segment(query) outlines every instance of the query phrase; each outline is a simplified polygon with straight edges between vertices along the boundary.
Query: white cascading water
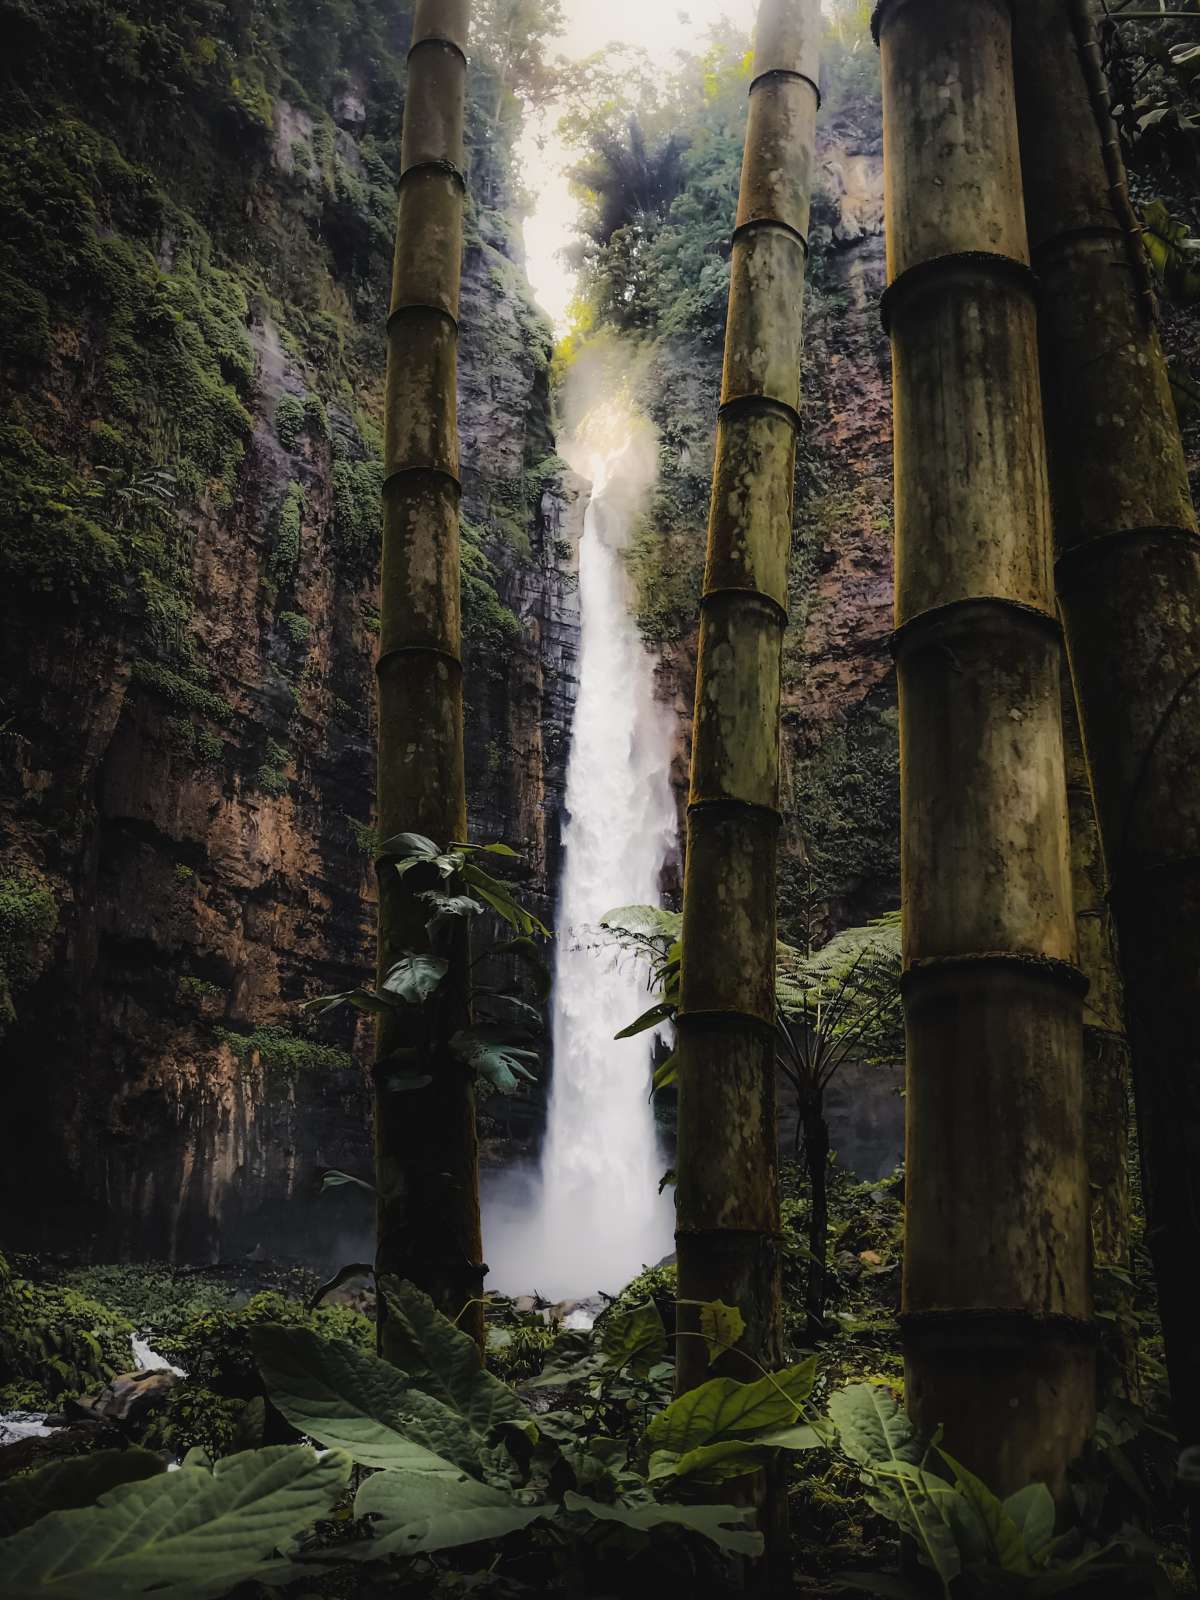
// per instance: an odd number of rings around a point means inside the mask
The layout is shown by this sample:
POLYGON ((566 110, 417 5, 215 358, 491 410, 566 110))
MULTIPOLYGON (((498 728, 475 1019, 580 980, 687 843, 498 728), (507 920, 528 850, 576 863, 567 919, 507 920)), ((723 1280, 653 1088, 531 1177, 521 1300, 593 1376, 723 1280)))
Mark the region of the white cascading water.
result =
POLYGON ((618 1041, 613 1036, 650 1005, 643 964, 604 947, 595 934, 601 916, 618 907, 659 902, 661 872, 676 843, 677 813, 670 777, 674 716, 655 698, 653 661, 630 613, 629 586, 622 554, 640 485, 624 476, 641 472, 639 443, 627 422, 617 430, 592 425, 592 491, 580 548, 581 639, 578 692, 567 775, 563 886, 558 921, 553 1021, 554 1074, 544 1155, 539 1288, 554 1298, 616 1288, 673 1249, 673 1197, 657 1195, 663 1164, 649 1094, 653 1034, 618 1041))
POLYGON ((658 1194, 664 1165, 649 1097, 654 1033, 618 1041, 613 1037, 652 1004, 644 963, 606 946, 598 923, 605 913, 630 904, 659 904, 661 871, 677 845, 677 812, 670 777, 675 718, 654 696, 654 664, 631 614, 629 585, 622 554, 657 461, 652 432, 617 401, 592 410, 577 433, 569 459, 594 483, 578 557, 581 631, 578 689, 567 774, 563 883, 556 925, 553 1018, 553 1080, 540 1181, 523 1201, 499 1195, 487 1207, 486 1253, 493 1270, 488 1285, 509 1292, 536 1290, 554 1302, 611 1292, 673 1250, 673 1191, 658 1194))

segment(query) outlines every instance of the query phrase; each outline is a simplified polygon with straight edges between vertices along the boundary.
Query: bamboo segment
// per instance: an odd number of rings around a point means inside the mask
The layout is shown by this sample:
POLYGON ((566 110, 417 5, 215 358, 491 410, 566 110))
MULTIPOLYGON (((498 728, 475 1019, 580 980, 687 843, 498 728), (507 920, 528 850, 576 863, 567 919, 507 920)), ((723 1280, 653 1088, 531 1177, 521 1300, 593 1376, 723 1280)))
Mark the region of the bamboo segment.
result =
MULTIPOLYGON (((816 111, 818 0, 764 0, 760 9, 740 200, 734 236, 721 410, 719 414, 697 678, 684 904, 677 1239, 680 1301, 721 1299, 740 1308, 747 1324, 739 1349, 716 1368, 746 1378, 781 1360, 777 1128, 773 1040, 782 632, 785 625, 800 382, 802 312, 816 111)), ((681 1392, 711 1376, 695 1308, 680 1305, 677 1382, 681 1392)))
POLYGON ((1084 1083, 1085 1133, 1089 1184, 1093 1274, 1109 1274, 1101 1288, 1117 1319, 1109 1325, 1102 1345, 1097 1398, 1101 1409, 1113 1395, 1137 1404, 1140 1389, 1132 1295, 1110 1268, 1127 1275, 1131 1266, 1129 1173, 1128 1169, 1130 1066, 1124 1019, 1124 995, 1117 959, 1099 829, 1069 672, 1064 665, 1063 722, 1067 769, 1072 876, 1080 967, 1089 984, 1084 1013, 1084 1083))
POLYGON ((1076 964, 1060 707, 1061 634, 1054 612, 1033 288, 1024 225, 1012 77, 1010 12, 1006 0, 882 0, 874 21, 882 52, 889 287, 883 304, 894 350, 897 660, 901 721, 902 859, 908 1053, 906 1236, 903 1317, 909 1411, 924 1432, 943 1426, 948 1449, 1002 1494, 1039 1479, 1063 1494, 1066 1466, 1086 1441, 1094 1409, 1081 1073, 1083 980, 1076 964))
POLYGON ((1057 547, 1057 583, 1101 835, 1125 989, 1150 1245, 1155 1266, 1176 1418, 1182 1445, 1200 1445, 1200 1322, 1195 1318, 1193 1264, 1200 1250, 1200 687, 1200 542, 1166 368, 1146 286, 1141 240, 1130 229, 1127 189, 1102 77, 1090 8, 1079 0, 1019 0, 1016 68, 1030 240, 1042 286, 1042 368, 1057 547))
MULTIPOLYGON (((401 185, 388 346, 379 702, 378 820, 383 839, 407 830, 444 844, 465 838, 467 824, 464 770, 456 372, 464 206, 463 146, 469 0, 417 0, 404 122, 401 185)), ((377 1271, 407 1277, 431 1295, 440 1310, 481 1339, 482 1259, 473 1083, 452 1057, 445 1042, 466 1017, 465 996, 446 989, 433 1086, 408 1094, 387 1091, 387 1060, 411 1042, 399 1015, 380 1026, 375 1081, 375 1135, 378 1189, 377 1271)), ((380 863, 379 968, 382 978, 403 952, 426 947, 425 915, 387 861, 380 863)), ((381 1321, 381 1351, 389 1356, 388 1323, 381 1321)))

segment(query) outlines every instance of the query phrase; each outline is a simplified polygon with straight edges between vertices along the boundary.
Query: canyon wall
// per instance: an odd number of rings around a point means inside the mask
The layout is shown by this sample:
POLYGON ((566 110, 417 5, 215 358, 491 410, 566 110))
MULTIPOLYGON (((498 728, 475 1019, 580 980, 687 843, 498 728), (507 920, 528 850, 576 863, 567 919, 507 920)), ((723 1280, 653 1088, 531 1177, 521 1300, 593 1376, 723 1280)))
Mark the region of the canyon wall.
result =
MULTIPOLYGON (((4 388, 0 624, 0 1024, 10 1138, 1 1180, 6 1243, 204 1260, 260 1248, 270 1256, 324 1259, 362 1229, 369 1205, 359 1189, 315 1196, 321 1168, 370 1169, 364 1035, 347 1012, 318 1027, 305 1023, 299 1002, 362 980, 372 956, 373 670, 382 359, 408 18, 391 0, 214 8, 189 0, 167 21, 153 4, 4 0, 0 28, 15 44, 3 67, 0 293, 4 388)), ((531 302, 520 253, 510 121, 495 118, 496 87, 483 68, 471 81, 472 198, 464 276, 461 411, 470 788, 473 834, 527 850, 531 894, 546 908, 553 894, 577 624, 570 570, 580 488, 554 454, 550 414, 551 329, 531 302)))

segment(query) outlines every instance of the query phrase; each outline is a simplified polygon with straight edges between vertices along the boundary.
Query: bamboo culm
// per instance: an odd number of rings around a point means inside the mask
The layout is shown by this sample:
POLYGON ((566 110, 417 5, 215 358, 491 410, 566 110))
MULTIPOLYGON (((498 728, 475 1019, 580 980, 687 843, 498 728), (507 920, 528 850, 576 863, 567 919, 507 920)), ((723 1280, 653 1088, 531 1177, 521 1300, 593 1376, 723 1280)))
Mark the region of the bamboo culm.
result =
MULTIPOLYGON (((416 0, 404 118, 400 199, 388 341, 379 700, 378 821, 381 839, 416 831, 444 845, 466 838, 461 641, 459 482, 456 374, 465 191, 463 137, 470 0, 416 0)), ((388 1092, 388 1060, 410 1042, 399 1013, 380 1024, 375 1072, 378 1272, 407 1278, 431 1295, 440 1310, 482 1340, 482 1262, 474 1092, 469 1074, 449 1053, 448 1038, 466 1020, 465 953, 444 984, 431 1087, 413 1093, 388 1092)), ((426 946, 425 913, 388 861, 379 863, 379 971, 382 979, 402 953, 426 946)), ((380 1352, 390 1355, 385 1307, 380 1324, 380 1352)))
MULTIPOLYGON (((817 0, 763 0, 759 14, 742 179, 735 233, 699 648, 689 808, 679 1029, 680 1083, 677 1239, 680 1301, 723 1301, 740 1309, 747 1325, 737 1350, 724 1356, 714 1370, 747 1379, 782 1360, 774 1006, 782 636, 785 623, 799 408, 802 315, 816 114, 820 18, 817 0)), ((676 1386, 683 1392, 711 1376, 695 1308, 680 1304, 676 1386)))
MULTIPOLYGON (((1098 71, 1093 15, 1083 0, 1017 1, 1017 86, 1030 240, 1041 285, 1040 338, 1056 547, 1056 581, 1097 811, 1125 993, 1149 1248, 1154 1263, 1176 1422, 1182 1446, 1200 1445, 1200 1322, 1195 1316, 1193 1265, 1200 1251, 1200 724, 1200 541, 1166 365, 1119 201, 1127 186, 1113 177, 1113 158, 1120 159, 1098 71)), ((1193 1558, 1200 1552, 1200 1505, 1191 1507, 1193 1558)))
POLYGON ((944 1426, 947 1449, 1002 1495, 1039 1480, 1064 1497, 1067 1467, 1088 1438, 1094 1415, 1094 1334, 1090 1314, 1082 1079, 1082 995, 1072 901, 1061 705, 1061 630, 1055 613, 1033 277, 1029 266, 1014 105, 1011 12, 1006 0, 882 0, 874 23, 882 54, 889 287, 883 304, 894 354, 897 668, 900 706, 904 1000, 908 1049, 906 1232, 902 1316, 908 1409, 924 1434, 944 1426))

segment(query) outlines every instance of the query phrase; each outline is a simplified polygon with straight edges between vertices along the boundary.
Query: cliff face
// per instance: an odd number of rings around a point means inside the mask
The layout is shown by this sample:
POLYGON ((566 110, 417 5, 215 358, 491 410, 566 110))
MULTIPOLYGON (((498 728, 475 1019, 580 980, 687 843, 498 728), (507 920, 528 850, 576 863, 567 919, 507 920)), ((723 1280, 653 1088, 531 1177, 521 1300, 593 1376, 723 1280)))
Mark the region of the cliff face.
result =
MULTIPOLYGON (((154 4, 2 0, 0 30, 15 41, 5 90, 0 287, 5 392, 0 620, 0 1038, 13 1129, 2 1182, 7 1241, 192 1258, 228 1256, 254 1247, 317 1259, 360 1220, 341 1193, 314 1204, 315 1173, 325 1165, 365 1171, 370 1151, 362 1050, 349 1022, 306 1026, 297 1002, 359 980, 371 962, 372 661, 378 623, 374 564, 382 349, 407 20, 402 4, 251 4, 224 12, 186 0, 168 25, 154 4)), ((548 328, 530 303, 511 215, 510 131, 487 121, 487 82, 473 85, 474 190, 463 298, 462 431, 471 798, 474 835, 528 847, 534 893, 552 897, 577 624, 568 575, 578 490, 552 452, 548 328)))
MULTIPOLYGON (((780 886, 781 927, 791 942, 822 941, 838 928, 863 923, 898 904, 898 757, 895 688, 888 645, 892 621, 890 354, 877 307, 885 283, 882 147, 878 102, 862 97, 819 124, 805 340, 805 429, 798 457, 790 616, 784 654, 784 807, 786 822, 780 886)), ((660 429, 660 479, 650 515, 635 543, 632 557, 643 630, 662 654, 661 689, 681 718, 676 788, 685 798, 695 669, 695 613, 701 588, 714 424, 719 398, 721 348, 715 323, 699 337, 661 336, 651 346, 642 381, 643 400, 660 429)))

